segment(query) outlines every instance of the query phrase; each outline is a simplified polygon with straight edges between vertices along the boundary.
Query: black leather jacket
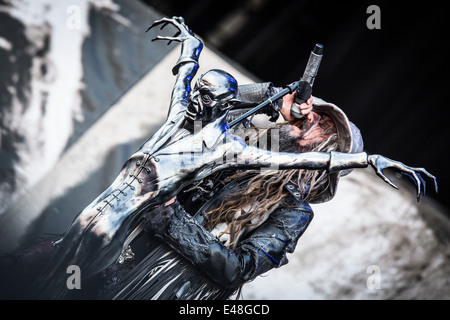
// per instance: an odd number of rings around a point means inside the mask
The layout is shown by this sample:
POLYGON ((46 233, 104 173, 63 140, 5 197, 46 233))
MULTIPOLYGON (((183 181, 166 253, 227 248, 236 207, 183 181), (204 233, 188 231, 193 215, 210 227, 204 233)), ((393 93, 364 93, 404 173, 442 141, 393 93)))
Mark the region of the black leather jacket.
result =
POLYGON ((306 229, 313 218, 313 212, 309 204, 305 202, 300 202, 292 196, 285 199, 279 207, 260 225, 242 238, 234 248, 230 249, 222 244, 216 237, 203 226, 204 214, 216 206, 230 190, 236 186, 237 182, 236 181, 224 187, 218 192, 211 192, 214 196, 205 203, 192 215, 186 212, 185 208, 179 204, 175 206, 175 212, 167 231, 159 235, 171 247, 194 265, 199 268, 222 287, 227 288, 236 288, 273 268, 282 266, 288 262, 286 254, 294 251, 299 239, 306 229))

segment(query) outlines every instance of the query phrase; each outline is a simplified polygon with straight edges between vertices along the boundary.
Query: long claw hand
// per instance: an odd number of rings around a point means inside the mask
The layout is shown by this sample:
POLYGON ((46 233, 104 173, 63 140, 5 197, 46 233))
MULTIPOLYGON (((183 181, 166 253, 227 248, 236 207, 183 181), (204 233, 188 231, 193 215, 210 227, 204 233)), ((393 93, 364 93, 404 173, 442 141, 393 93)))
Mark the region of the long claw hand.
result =
POLYGON ((164 17, 160 19, 153 22, 152 25, 149 26, 146 31, 147 32, 152 28, 156 26, 161 25, 160 30, 164 29, 169 23, 173 23, 173 24, 177 23, 181 23, 184 24, 184 19, 181 17, 176 17, 170 18, 164 17))
POLYGON ((161 40, 167 40, 169 45, 172 41, 176 41, 181 42, 189 38, 189 37, 193 37, 192 31, 186 26, 182 17, 178 17, 168 18, 165 17, 161 19, 154 21, 152 25, 146 30, 146 32, 155 27, 161 25, 160 30, 164 29, 168 24, 174 25, 178 30, 174 36, 157 36, 152 39, 152 41, 161 40))
POLYGON ((160 30, 162 30, 170 23, 166 22, 165 22, 161 20, 156 20, 158 21, 153 22, 152 25, 149 26, 146 31, 147 32, 154 27, 160 24, 162 24, 162 27, 161 25, 160 30))
POLYGON ((432 175, 426 170, 423 168, 416 168, 407 166, 400 162, 392 160, 380 155, 370 155, 368 159, 369 163, 374 169, 377 175, 383 179, 387 183, 396 189, 398 188, 391 180, 384 175, 383 171, 388 168, 396 170, 403 174, 408 176, 412 179, 415 184, 417 191, 417 201, 420 201, 421 194, 425 195, 426 187, 426 183, 422 176, 422 175, 427 177, 432 180, 433 180, 434 184, 435 191, 438 192, 438 187, 436 177, 432 175))

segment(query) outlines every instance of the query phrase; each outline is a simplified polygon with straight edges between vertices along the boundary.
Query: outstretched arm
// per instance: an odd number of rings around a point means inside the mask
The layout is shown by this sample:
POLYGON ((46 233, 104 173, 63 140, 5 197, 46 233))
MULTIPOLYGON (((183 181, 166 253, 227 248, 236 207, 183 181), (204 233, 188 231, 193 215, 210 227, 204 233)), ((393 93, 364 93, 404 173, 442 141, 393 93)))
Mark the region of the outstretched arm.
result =
POLYGON ((422 194, 425 194, 426 184, 425 178, 433 181, 435 191, 438 192, 437 179, 423 168, 417 168, 408 166, 400 162, 392 160, 381 155, 369 155, 365 152, 355 153, 342 153, 333 151, 329 153, 317 152, 299 153, 273 152, 268 150, 264 150, 251 146, 245 146, 238 137, 231 148, 234 152, 226 152, 237 156, 227 156, 222 165, 216 167, 215 170, 228 168, 243 169, 254 169, 265 168, 277 170, 292 169, 325 170, 331 173, 349 169, 364 168, 371 166, 379 177, 394 188, 399 189, 391 180, 384 175, 383 171, 386 169, 392 169, 408 176, 412 179, 417 189, 417 200, 419 201, 422 194))
POLYGON ((198 62, 199 56, 203 47, 202 43, 185 24, 183 17, 174 17, 172 18, 163 18, 154 22, 147 30, 147 31, 156 26, 161 26, 161 30, 165 28, 169 23, 179 29, 173 37, 167 36, 157 36, 151 40, 153 41, 160 40, 167 40, 169 45, 173 41, 182 42, 181 55, 172 71, 176 78, 172 93, 168 118, 169 121, 173 116, 185 111, 191 88, 191 82, 198 69, 198 62))

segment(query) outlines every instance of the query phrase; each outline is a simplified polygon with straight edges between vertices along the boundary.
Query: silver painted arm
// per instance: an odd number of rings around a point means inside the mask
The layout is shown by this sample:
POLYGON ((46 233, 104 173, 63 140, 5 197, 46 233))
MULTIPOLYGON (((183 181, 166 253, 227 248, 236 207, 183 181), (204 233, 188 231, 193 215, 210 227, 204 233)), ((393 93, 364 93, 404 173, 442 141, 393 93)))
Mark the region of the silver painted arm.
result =
POLYGON ((165 36, 158 36, 152 39, 152 41, 159 40, 166 40, 170 42, 175 41, 182 43, 181 54, 172 71, 176 78, 172 93, 168 116, 168 120, 170 120, 176 115, 186 110, 189 96, 191 89, 191 81, 196 74, 198 69, 198 60, 204 44, 199 40, 185 24, 183 17, 174 17, 172 18, 163 18, 154 22, 148 29, 160 25, 162 30, 166 25, 171 24, 177 28, 178 30, 173 37, 165 36))
POLYGON ((256 168, 261 167, 269 167, 283 169, 291 169, 295 168, 302 169, 325 169, 330 173, 349 169, 364 168, 370 165, 378 176, 395 189, 399 189, 384 173, 384 169, 392 169, 411 178, 416 186, 417 194, 417 201, 420 201, 421 194, 425 195, 426 189, 426 182, 424 178, 432 180, 434 186, 435 192, 438 192, 437 178, 423 168, 417 168, 408 166, 398 161, 392 160, 381 155, 369 155, 365 152, 357 153, 351 153, 329 152, 331 153, 312 152, 299 154, 281 153, 271 153, 267 154, 256 148, 250 147, 238 157, 236 166, 241 168, 252 167, 256 168))
POLYGON ((413 181, 417 190, 417 199, 419 202, 421 194, 425 194, 426 184, 424 177, 433 181, 435 191, 438 191, 437 179, 423 168, 415 168, 379 155, 369 155, 365 152, 355 153, 350 153, 332 152, 328 153, 318 152, 311 152, 298 154, 292 153, 273 152, 246 145, 239 137, 233 136, 229 141, 229 145, 220 146, 214 151, 223 154, 223 164, 214 166, 212 171, 216 171, 228 168, 243 169, 255 169, 264 168, 277 170, 292 169, 326 170, 331 173, 350 169, 372 167, 377 175, 394 188, 399 189, 384 173, 384 169, 392 169, 410 177, 413 181), (228 150, 222 148, 226 146, 228 150))
POLYGON ((356 168, 364 168, 368 166, 368 155, 364 152, 352 154, 348 153, 333 152, 329 153, 319 152, 292 153, 282 152, 274 152, 262 149, 252 146, 245 145, 240 138, 233 137, 233 141, 228 145, 220 146, 214 151, 220 154, 224 154, 223 164, 213 170, 221 170, 226 168, 241 169, 255 169, 264 168, 276 170, 295 169, 326 170, 332 172, 356 168), (228 150, 221 150, 221 148, 228 148, 228 150))

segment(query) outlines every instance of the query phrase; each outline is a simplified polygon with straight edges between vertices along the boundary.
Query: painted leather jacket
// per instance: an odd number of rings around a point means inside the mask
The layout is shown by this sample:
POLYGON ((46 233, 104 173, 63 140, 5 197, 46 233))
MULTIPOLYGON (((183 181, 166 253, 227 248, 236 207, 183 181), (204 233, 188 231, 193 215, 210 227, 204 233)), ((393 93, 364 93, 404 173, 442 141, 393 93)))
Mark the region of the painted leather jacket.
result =
POLYGON ((236 288, 273 268, 280 267, 288 262, 287 253, 293 253, 298 241, 307 228, 313 217, 313 212, 308 203, 296 200, 293 196, 285 199, 280 206, 261 223, 253 229, 246 232, 232 249, 225 246, 220 240, 204 227, 204 214, 219 205, 225 195, 236 187, 238 181, 234 181, 223 188, 207 201, 192 215, 186 212, 185 208, 179 204, 174 206, 174 215, 167 231, 158 235, 170 246, 195 266, 199 268, 222 287, 227 288, 236 288))

